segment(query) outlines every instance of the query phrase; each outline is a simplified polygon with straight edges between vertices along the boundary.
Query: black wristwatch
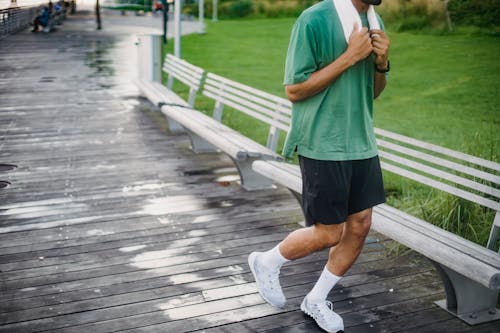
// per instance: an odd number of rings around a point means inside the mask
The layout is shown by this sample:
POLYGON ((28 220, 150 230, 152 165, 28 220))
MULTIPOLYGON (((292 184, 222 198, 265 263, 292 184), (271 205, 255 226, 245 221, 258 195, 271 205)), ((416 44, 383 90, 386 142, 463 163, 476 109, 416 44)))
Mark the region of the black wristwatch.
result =
POLYGON ((377 66, 376 64, 375 66, 375 70, 379 73, 386 73, 390 71, 390 62, 388 59, 387 64, 387 68, 383 69, 379 69, 377 66))

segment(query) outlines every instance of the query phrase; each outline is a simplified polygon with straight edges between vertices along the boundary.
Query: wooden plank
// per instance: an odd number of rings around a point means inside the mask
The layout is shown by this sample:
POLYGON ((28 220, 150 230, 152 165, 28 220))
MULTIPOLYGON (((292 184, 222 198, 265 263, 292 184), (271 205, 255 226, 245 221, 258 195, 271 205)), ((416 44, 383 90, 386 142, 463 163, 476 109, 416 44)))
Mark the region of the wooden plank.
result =
MULTIPOLYGON (((211 300, 207 299, 205 295, 201 298, 195 294, 185 299, 169 302, 161 299, 153 303, 158 305, 148 307, 147 303, 133 304, 130 306, 139 308, 132 311, 132 316, 141 317, 134 314, 140 312, 138 309, 159 309, 172 320, 179 320, 203 316, 208 313, 213 314, 220 312, 221 308, 229 311, 241 306, 240 301, 248 298, 249 304, 253 304, 253 302, 262 303, 262 299, 255 292, 255 287, 248 289, 248 292, 242 295, 235 293, 235 287, 230 294, 224 293, 211 300), (240 297, 230 297, 236 295, 240 297)), ((398 278, 385 282, 372 284, 368 284, 357 290, 351 288, 348 292, 344 290, 335 297, 337 299, 342 299, 358 297, 361 295, 371 294, 387 290, 389 285, 399 290, 399 286, 403 286, 408 279, 412 279, 412 276, 405 278, 398 278)), ((68 317, 66 321, 72 325, 78 324, 80 320, 89 321, 93 324, 98 320, 99 316, 98 312, 94 312, 94 316, 83 315, 79 313, 68 317)), ((296 295, 293 289, 285 289, 285 292, 293 298, 297 295, 303 297, 305 291, 315 280, 310 280, 307 287, 302 284, 298 285, 296 295)), ((118 322, 126 321, 125 317, 128 306, 117 309, 111 309, 116 313, 118 322)), ((38 320, 32 324, 39 328, 43 327, 44 322, 52 324, 50 320, 48 321, 38 320)), ((23 330, 30 331, 31 325, 22 324, 23 330)), ((115 325, 118 323, 112 323, 114 329, 120 329, 115 325)), ((109 327, 109 319, 104 325, 109 327)), ((157 314, 145 314, 149 317, 157 314)), ((218 294, 215 289, 213 295, 218 294)), ((74 327, 68 331, 75 331, 74 327)), ((97 324, 96 328, 103 325, 97 324)), ((108 314, 105 318, 110 318, 108 314)), ((9 328, 14 327, 10 324, 9 328)), ((110 311, 104 308, 104 311, 110 311)))

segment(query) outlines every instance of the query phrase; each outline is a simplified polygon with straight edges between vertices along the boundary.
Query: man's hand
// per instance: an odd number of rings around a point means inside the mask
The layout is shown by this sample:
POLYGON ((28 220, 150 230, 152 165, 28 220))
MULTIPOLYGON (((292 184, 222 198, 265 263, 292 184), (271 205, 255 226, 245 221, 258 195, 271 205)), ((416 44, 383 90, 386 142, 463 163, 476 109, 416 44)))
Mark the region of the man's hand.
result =
POLYGON ((380 69, 384 69, 388 67, 388 56, 390 44, 390 40, 384 31, 378 29, 374 29, 370 31, 371 37, 371 43, 373 47, 373 51, 375 55, 375 63, 376 67, 380 69))
POLYGON ((359 61, 365 59, 373 51, 373 47, 369 32, 366 27, 359 30, 359 26, 355 22, 353 30, 349 38, 348 47, 346 51, 352 61, 352 66, 359 61))

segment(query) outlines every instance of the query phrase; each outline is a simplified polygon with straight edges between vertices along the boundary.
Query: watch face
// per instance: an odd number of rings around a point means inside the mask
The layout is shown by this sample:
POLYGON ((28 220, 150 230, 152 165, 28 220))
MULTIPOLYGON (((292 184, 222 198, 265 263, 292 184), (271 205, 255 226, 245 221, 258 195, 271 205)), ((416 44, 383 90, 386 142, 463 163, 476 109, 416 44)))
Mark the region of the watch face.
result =
POLYGON ((380 5, 382 2, 382 0, 360 0, 366 4, 371 5, 380 5))

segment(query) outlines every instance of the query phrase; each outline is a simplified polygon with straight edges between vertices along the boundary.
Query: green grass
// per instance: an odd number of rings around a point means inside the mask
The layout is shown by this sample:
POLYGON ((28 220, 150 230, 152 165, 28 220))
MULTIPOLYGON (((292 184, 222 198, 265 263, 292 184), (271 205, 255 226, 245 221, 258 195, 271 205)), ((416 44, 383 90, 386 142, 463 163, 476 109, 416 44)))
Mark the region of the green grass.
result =
MULTIPOLYGON (((388 31, 391 41, 391 70, 387 88, 375 104, 375 123, 378 127, 498 162, 500 161, 500 63, 497 58, 500 53, 499 37, 481 34, 425 34, 397 33, 388 31)), ((209 71, 274 94, 284 97, 282 82, 285 58, 290 32, 295 19, 289 18, 265 19, 208 22, 207 34, 182 37, 182 58, 209 71)), ((447 195, 433 191, 391 175, 385 174, 386 188, 390 194, 389 203, 481 244, 485 244, 493 217, 492 213, 447 195)), ((261 143, 265 142, 267 131, 261 124, 229 111, 224 113, 223 122, 261 143)), ((197 108, 209 111, 213 108, 213 102, 200 97, 197 101, 197 108)), ((173 43, 169 42, 164 51, 172 52, 173 43)), ((180 93, 186 94, 181 88, 180 93)))

